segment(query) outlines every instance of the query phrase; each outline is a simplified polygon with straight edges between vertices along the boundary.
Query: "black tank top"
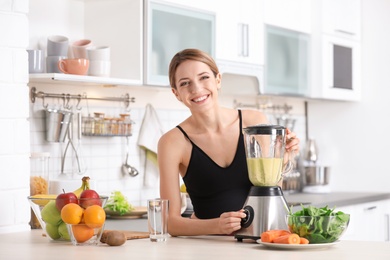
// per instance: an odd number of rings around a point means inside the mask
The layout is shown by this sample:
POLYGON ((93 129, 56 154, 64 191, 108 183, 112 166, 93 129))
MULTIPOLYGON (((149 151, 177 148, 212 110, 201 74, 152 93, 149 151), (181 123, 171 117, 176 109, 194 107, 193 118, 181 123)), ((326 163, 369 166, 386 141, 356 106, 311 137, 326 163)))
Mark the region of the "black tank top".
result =
POLYGON ((239 129, 236 129, 240 132, 235 156, 231 164, 225 168, 221 167, 217 164, 201 149, 194 143, 191 140, 183 129, 179 126, 176 126, 192 144, 192 152, 186 174, 183 179, 192 203, 196 217, 202 219, 218 218, 224 212, 237 211, 243 208, 246 199, 250 188, 252 185, 249 179, 245 153, 244 141, 242 131, 242 124, 241 111, 238 109, 239 117, 239 129))

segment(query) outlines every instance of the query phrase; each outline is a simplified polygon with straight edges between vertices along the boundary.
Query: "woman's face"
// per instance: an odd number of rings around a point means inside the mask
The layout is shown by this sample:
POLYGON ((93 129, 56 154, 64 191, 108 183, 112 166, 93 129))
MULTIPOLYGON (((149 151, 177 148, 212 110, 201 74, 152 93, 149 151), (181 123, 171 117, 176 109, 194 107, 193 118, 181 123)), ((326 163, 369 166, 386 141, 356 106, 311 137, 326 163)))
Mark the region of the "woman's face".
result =
POLYGON ((202 109, 215 104, 218 99, 218 90, 221 86, 221 78, 220 73, 215 77, 208 65, 202 62, 197 61, 187 60, 179 65, 176 71, 176 89, 171 88, 177 99, 192 110, 202 109))

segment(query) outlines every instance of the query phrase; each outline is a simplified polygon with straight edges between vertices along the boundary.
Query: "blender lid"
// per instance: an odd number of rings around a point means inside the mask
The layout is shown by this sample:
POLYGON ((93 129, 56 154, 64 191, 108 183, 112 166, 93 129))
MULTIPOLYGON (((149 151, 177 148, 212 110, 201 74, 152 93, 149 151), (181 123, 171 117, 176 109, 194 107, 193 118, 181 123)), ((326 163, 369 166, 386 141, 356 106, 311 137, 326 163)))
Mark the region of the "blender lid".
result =
POLYGON ((283 135, 285 130, 285 127, 278 125, 262 124, 257 125, 249 126, 243 129, 245 132, 246 133, 250 135, 256 134, 265 135, 269 135, 274 134, 279 135, 283 135))

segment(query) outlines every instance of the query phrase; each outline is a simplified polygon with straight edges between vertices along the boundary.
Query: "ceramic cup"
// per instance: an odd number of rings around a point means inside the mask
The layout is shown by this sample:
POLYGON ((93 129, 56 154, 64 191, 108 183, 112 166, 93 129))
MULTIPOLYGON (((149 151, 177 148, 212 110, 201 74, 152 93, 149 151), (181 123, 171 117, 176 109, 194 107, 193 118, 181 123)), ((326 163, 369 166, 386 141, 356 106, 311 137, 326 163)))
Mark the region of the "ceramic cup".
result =
POLYGON ((110 47, 106 46, 92 46, 87 48, 87 52, 88 58, 90 61, 93 60, 106 61, 110 61, 110 47))
POLYGON ((67 59, 69 57, 65 56, 47 56, 46 59, 46 72, 49 73, 63 73, 59 70, 58 66, 58 62, 63 59, 67 59))
POLYGON ((88 75, 93 76, 109 77, 110 75, 111 63, 110 61, 94 60, 90 60, 89 63, 89 68, 88 75))
POLYGON ((92 41, 88 39, 84 39, 76 41, 72 44, 71 49, 73 54, 73 58, 80 58, 87 59, 87 48, 92 45, 92 41))
POLYGON ((151 199, 147 201, 148 226, 150 239, 153 242, 161 242, 166 241, 169 236, 167 226, 168 228, 168 223, 169 201, 166 199, 151 199))
POLYGON ((49 36, 47 40, 47 56, 68 56, 68 53, 69 41, 67 37, 59 35, 51 35, 53 36, 49 36))
POLYGON ((44 51, 35 49, 36 50, 27 50, 28 54, 29 66, 29 73, 42 73, 44 72, 43 63, 43 52, 44 51))
POLYGON ((66 74, 86 75, 88 71, 89 65, 89 61, 86 59, 79 59, 75 58, 77 59, 63 59, 58 62, 58 66, 59 70, 66 74))

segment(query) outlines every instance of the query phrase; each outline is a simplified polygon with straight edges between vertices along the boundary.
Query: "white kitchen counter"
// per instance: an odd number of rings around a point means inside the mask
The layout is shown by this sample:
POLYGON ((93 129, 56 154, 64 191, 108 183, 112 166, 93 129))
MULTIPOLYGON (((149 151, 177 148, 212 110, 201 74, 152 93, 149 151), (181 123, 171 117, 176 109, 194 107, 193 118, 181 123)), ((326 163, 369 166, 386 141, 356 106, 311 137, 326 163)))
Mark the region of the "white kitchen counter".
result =
POLYGON ((124 245, 117 247, 111 247, 106 245, 92 246, 74 246, 69 242, 51 242, 46 238, 41 236, 41 230, 34 230, 33 231, 5 234, 0 235, 0 259, 21 259, 25 260, 32 259, 42 260, 49 259, 130 259, 191 260, 211 259, 215 260, 238 259, 270 259, 274 260, 299 259, 314 259, 318 260, 339 259, 347 260, 366 259, 386 260, 390 259, 390 243, 384 242, 373 242, 343 241, 331 247, 320 249, 294 250, 281 250, 269 249, 250 240, 242 242, 238 242, 231 236, 210 236, 169 238, 167 242, 156 243, 152 242, 148 239, 128 240, 124 245))

